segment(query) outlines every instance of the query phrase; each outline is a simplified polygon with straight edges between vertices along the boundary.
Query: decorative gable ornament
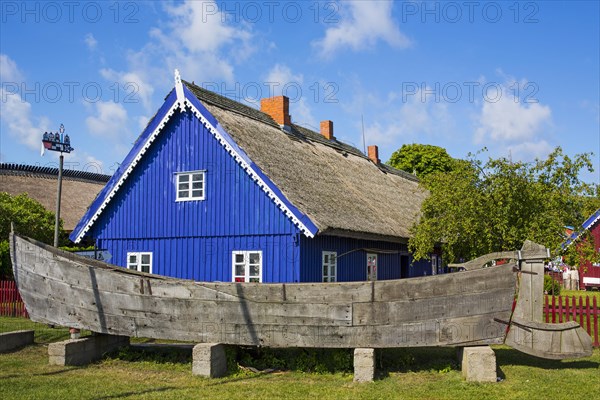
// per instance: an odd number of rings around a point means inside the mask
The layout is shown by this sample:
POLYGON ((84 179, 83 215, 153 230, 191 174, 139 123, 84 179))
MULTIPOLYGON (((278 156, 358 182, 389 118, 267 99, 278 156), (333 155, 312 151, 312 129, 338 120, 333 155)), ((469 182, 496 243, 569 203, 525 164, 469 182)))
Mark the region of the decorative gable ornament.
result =
MULTIPOLYGON (((100 193, 73 231, 70 238, 74 243, 79 243, 95 222, 150 147, 159 134, 174 114, 177 109, 184 113, 188 107, 191 111, 234 159, 304 235, 310 238, 314 237, 318 231, 317 226, 304 214, 292 204, 276 186, 245 153, 225 131, 218 122, 202 105, 199 100, 184 87, 179 72, 176 68, 174 72, 175 82, 175 99, 170 93, 155 118, 160 120, 143 142, 137 143, 127 156, 122 165, 100 193), (168 111, 160 112, 168 106, 168 111)), ((153 126, 152 121, 141 135, 143 136, 153 126)))

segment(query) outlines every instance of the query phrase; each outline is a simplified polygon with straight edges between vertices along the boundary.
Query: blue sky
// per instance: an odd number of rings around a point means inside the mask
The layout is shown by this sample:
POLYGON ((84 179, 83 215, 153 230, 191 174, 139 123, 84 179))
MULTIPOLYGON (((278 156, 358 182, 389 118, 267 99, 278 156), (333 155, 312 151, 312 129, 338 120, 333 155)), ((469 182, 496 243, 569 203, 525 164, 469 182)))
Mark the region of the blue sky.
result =
POLYGON ((453 157, 463 157, 486 146, 491 156, 511 156, 515 160, 533 161, 561 145, 568 155, 593 151, 595 172, 582 174, 586 181, 600 183, 600 10, 599 1, 546 2, 397 2, 365 1, 297 1, 79 2, 38 2, 4 1, 0 3, 0 76, 1 80, 0 161, 56 166, 57 154, 40 155, 41 134, 64 124, 76 150, 65 158, 66 167, 111 174, 173 86, 173 70, 178 67, 184 79, 253 105, 261 97, 283 94, 290 96, 292 121, 318 130, 320 120, 333 119, 335 136, 362 149, 361 121, 363 117, 367 145, 378 144, 382 161, 404 143, 427 143, 445 147, 453 157))

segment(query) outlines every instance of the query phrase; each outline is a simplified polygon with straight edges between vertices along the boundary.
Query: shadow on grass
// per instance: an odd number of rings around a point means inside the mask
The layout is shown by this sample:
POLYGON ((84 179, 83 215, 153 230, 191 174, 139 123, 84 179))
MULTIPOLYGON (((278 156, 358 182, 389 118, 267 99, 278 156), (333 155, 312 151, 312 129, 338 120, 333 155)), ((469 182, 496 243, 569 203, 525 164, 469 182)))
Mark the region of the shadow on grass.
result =
POLYGON ((494 349, 496 356, 498 365, 517 365, 540 368, 550 370, 575 369, 596 369, 600 368, 600 363, 595 361, 587 360, 552 360, 535 357, 518 351, 513 349, 502 348, 500 349, 494 349))
POLYGON ((105 358, 130 362, 143 361, 156 363, 187 364, 192 364, 192 346, 170 345, 159 345, 137 344, 116 350, 105 355, 105 358))
MULTIPOLYGON (((29 373, 26 375, 30 377, 45 376, 49 376, 58 375, 78 370, 83 368, 85 367, 68 367, 70 368, 60 369, 60 370, 41 373, 29 373)), ((23 374, 13 374, 11 375, 0 375, 0 380, 6 379, 10 379, 23 378, 23 374)))
POLYGON ((402 373, 411 372, 436 371, 441 373, 459 369, 456 352, 456 348, 438 347, 424 347, 422 348, 396 348, 379 350, 377 354, 377 369, 381 378, 388 377, 390 372, 398 372, 402 373))
POLYGON ((132 396, 137 396, 150 393, 156 393, 169 391, 174 390, 180 390, 180 387, 160 387, 162 388, 149 389, 138 391, 123 392, 118 394, 93 398, 96 400, 107 400, 111 399, 124 398, 132 396))

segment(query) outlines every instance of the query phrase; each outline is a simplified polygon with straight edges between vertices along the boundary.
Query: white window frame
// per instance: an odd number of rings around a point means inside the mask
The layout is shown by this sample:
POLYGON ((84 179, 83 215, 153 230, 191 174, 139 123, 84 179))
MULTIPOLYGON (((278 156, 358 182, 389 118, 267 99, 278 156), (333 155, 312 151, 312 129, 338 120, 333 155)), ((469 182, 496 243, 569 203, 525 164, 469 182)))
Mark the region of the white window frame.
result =
POLYGON ((175 182, 176 200, 177 202, 186 201, 198 201, 206 199, 206 170, 199 170, 197 171, 191 171, 179 172, 175 173, 175 182), (192 187, 192 184, 200 181, 193 181, 192 179, 194 175, 201 175, 202 188, 200 189, 192 187), (180 182, 180 179, 184 176, 188 178, 188 189, 180 189, 180 184, 183 184, 187 182, 180 182), (201 189, 201 195, 193 197, 193 192, 201 189), (180 193, 186 192, 188 196, 186 197, 180 197, 180 193))
POLYGON ((322 251, 322 265, 321 269, 322 277, 322 282, 337 282, 337 252, 331 251, 322 251), (331 262, 332 255, 334 260, 335 261, 331 262), (323 270, 327 267, 327 273, 323 270), (325 261, 327 257, 327 262, 325 261))
POLYGON ((378 255, 375 253, 367 253, 367 280, 370 281, 374 281, 378 280, 378 255), (375 269, 374 274, 369 274, 369 259, 372 257, 374 260, 374 265, 375 269))
POLYGON ((263 279, 263 261, 262 250, 250 250, 246 251, 232 251, 232 282, 243 283, 252 281, 250 280, 258 278, 258 283, 262 283, 263 279), (250 254, 259 254, 259 275, 250 275, 250 254), (236 274, 236 265, 244 265, 244 274, 240 275, 236 274), (243 260, 241 263, 236 261, 236 255, 243 255, 243 260), (237 281, 236 278, 242 278, 244 281, 237 281))
POLYGON ((148 273, 153 273, 152 252, 127 252, 127 257, 126 261, 127 269, 135 270, 139 272, 143 272, 142 269, 143 265, 149 265, 149 269, 148 273), (142 256, 147 255, 150 257, 149 264, 142 264, 142 256), (136 261, 132 263, 130 260, 131 255, 136 257, 136 261))

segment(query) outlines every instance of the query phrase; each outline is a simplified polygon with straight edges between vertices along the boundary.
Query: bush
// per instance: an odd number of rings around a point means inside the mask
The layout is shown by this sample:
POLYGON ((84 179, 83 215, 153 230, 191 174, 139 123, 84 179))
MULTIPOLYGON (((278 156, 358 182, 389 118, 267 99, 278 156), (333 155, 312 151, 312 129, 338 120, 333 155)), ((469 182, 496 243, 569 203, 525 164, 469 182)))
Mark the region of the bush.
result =
POLYGON ((245 367, 251 367, 260 370, 270 369, 285 370, 291 370, 305 372, 327 373, 336 372, 351 372, 353 369, 353 349, 329 349, 295 348, 280 349, 268 348, 249 348, 239 347, 235 349, 230 349, 227 354, 228 362, 228 368, 230 372, 237 370, 236 364, 245 367))
POLYGON ((555 280, 549 275, 544 275, 544 293, 552 295, 560 295, 561 288, 560 283, 560 282, 555 280))
MULTIPOLYGON (((53 244, 55 218, 53 213, 48 211, 37 201, 24 194, 13 196, 5 192, 0 192, 0 279, 12 279, 12 266, 10 261, 9 246, 8 240, 12 222, 15 227, 15 232, 49 244, 53 244)), ((65 244, 67 241, 61 222, 59 229, 59 240, 65 244)))

